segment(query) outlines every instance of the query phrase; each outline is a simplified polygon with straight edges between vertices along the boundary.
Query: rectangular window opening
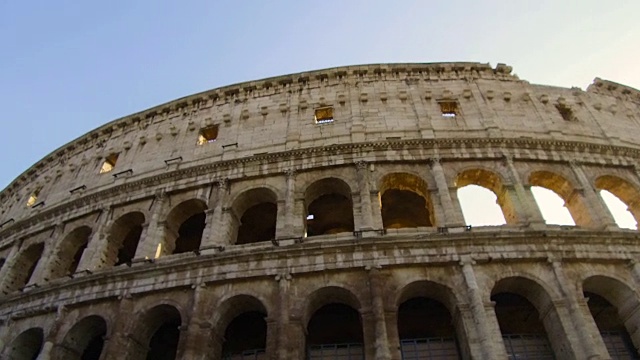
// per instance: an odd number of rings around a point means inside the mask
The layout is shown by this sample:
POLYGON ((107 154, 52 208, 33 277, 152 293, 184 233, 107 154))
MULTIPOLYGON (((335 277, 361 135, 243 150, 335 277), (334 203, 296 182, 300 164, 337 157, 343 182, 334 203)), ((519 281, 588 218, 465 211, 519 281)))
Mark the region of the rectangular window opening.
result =
POLYGON ((577 121, 577 120, 571 108, 568 106, 564 104, 558 104, 557 103, 556 108, 562 117, 565 121, 577 121))
POLYGON ((115 166, 118 159, 119 154, 115 153, 110 155, 106 157, 102 165, 100 170, 100 174, 109 172, 113 170, 115 166))
POLYGON ((198 138, 197 145, 202 145, 216 141, 218 134, 218 125, 211 125, 213 126, 208 126, 204 128, 200 129, 198 138))
POLYGON ((441 113, 443 117, 448 117, 452 118, 457 116, 459 113, 458 105, 456 101, 439 101, 438 103, 440 107, 441 113))
POLYGON ((28 206, 26 207, 31 207, 36 204, 41 188, 37 189, 33 192, 31 194, 28 199, 26 205, 28 206))
POLYGON ((334 121, 333 107, 321 107, 323 108, 319 108, 315 109, 315 114, 314 119, 316 124, 323 124, 335 122, 334 121))

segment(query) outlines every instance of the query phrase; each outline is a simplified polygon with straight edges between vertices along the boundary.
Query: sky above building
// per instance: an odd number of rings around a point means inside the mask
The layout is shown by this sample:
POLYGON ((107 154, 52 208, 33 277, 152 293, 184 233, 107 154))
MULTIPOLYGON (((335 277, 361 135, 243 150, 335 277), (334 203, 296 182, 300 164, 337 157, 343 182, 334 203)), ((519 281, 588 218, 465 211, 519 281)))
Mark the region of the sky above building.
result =
POLYGON ((0 103, 2 110, 2 130, 0 134, 0 189, 4 187, 34 163, 64 144, 109 121, 190 94, 233 83, 314 69, 366 63, 467 61, 511 65, 518 76, 532 83, 586 88, 596 76, 640 89, 640 72, 636 69, 640 54, 640 23, 636 19, 640 11, 640 0, 623 0, 607 3, 601 0, 531 1, 376 1, 372 0, 276 1, 165 1, 155 0, 94 2, 33 0, 0 2, 0 103))

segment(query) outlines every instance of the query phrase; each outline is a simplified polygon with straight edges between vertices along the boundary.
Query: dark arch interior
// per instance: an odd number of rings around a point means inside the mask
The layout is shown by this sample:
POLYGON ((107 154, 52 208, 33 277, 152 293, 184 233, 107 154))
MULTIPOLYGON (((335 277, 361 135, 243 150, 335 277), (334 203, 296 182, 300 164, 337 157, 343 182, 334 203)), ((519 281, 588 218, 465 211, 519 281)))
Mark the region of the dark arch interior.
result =
POLYGON ((427 226, 432 226, 427 208, 427 204, 424 198, 413 191, 396 189, 389 189, 382 194, 381 199, 383 224, 384 228, 407 228, 427 226))
POLYGON ((307 236, 341 233, 342 232, 352 232, 354 229, 354 224, 352 203, 350 199, 343 195, 335 193, 330 193, 318 197, 309 204, 307 213, 309 216, 306 221, 307 229, 307 236))
POLYGON ((79 321, 69 332, 65 337, 63 344, 63 349, 68 350, 65 354, 65 359, 72 360, 99 360, 104 344, 104 338, 107 332, 107 328, 105 320, 98 316, 90 316, 79 321))
POLYGON ((8 359, 15 360, 36 360, 43 346, 44 334, 42 329, 38 328, 32 328, 20 334, 9 346, 10 346, 8 359))
POLYGON ((33 275, 44 250, 44 243, 38 243, 30 246, 21 253, 13 266, 12 273, 14 280, 10 287, 9 291, 18 290, 28 284, 33 275))
POLYGON ((176 357, 177 350, 180 334, 181 319, 179 313, 173 308, 166 307, 166 309, 163 308, 158 311, 153 311, 149 315, 156 318, 152 321, 160 322, 159 326, 152 336, 149 342, 149 350, 146 359, 149 360, 174 360, 176 357))
POLYGON ((222 351, 224 359, 243 359, 250 356, 251 360, 260 356, 264 356, 266 345, 267 326, 264 313, 256 311, 249 311, 241 314, 233 319, 226 328, 223 347, 222 351))
POLYGON ((347 305, 339 303, 333 303, 323 306, 314 313, 307 326, 307 336, 306 340, 308 356, 314 359, 363 359, 363 334, 360 314, 354 309, 347 305))
POLYGON ((496 303, 495 308, 496 315, 506 348, 510 359, 555 359, 551 346, 548 339, 544 325, 539 318, 539 314, 536 308, 525 298, 517 294, 505 292, 492 295, 491 300, 496 303))
POLYGON ((173 252, 175 254, 195 251, 199 249, 201 244, 202 236, 205 225, 206 214, 203 212, 199 212, 186 219, 180 226, 178 232, 178 237, 176 240, 175 248, 173 252))
POLYGON ((635 348, 627 331, 618 314, 618 310, 604 298, 594 293, 586 292, 583 294, 588 300, 588 306, 591 314, 596 324, 609 353, 612 359, 640 359, 638 352, 635 348))
POLYGON ((271 240, 275 238, 277 211, 277 206, 275 203, 263 202, 247 209, 241 217, 241 224, 238 230, 237 244, 243 244, 267 241, 271 240))
POLYGON ((120 217, 114 224, 110 232, 111 239, 110 243, 113 244, 109 253, 115 254, 115 258, 111 254, 107 261, 107 265, 113 264, 117 266, 122 264, 129 263, 133 260, 143 229, 145 218, 143 214, 139 212, 133 212, 120 217))
POLYGON ((80 263, 83 254, 88 245, 92 230, 88 227, 83 227, 76 230, 70 235, 74 238, 66 240, 73 242, 75 249, 71 255, 71 256, 67 270, 65 268, 66 274, 71 274, 75 273, 80 263))
POLYGON ((131 262, 135 255, 139 240, 143 230, 142 224, 135 224, 130 227, 125 236, 123 240, 122 245, 118 250, 117 260, 115 265, 118 265, 131 262))

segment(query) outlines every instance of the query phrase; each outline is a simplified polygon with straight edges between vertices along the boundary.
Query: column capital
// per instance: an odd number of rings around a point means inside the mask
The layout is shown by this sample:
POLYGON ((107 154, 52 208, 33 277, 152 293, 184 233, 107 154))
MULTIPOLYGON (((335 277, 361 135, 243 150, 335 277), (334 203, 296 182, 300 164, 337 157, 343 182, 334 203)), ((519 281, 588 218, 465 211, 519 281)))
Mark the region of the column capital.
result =
POLYGON ((228 189, 229 185, 229 179, 227 178, 218 178, 216 181, 216 185, 221 189, 228 189))
POLYGON ((278 282, 285 281, 291 281, 292 279, 292 274, 287 272, 288 273, 284 273, 278 274, 273 278, 278 282))
POLYGON ((296 176, 297 170, 294 168, 287 168, 289 169, 285 169, 283 172, 287 178, 288 179, 293 178, 296 176))
POLYGON ((356 167, 359 170, 363 170, 367 168, 368 162, 364 160, 359 160, 354 163, 356 167))
POLYGON ((428 162, 430 166, 439 165, 441 164, 441 157, 437 156, 434 156, 430 158, 429 157, 428 162))

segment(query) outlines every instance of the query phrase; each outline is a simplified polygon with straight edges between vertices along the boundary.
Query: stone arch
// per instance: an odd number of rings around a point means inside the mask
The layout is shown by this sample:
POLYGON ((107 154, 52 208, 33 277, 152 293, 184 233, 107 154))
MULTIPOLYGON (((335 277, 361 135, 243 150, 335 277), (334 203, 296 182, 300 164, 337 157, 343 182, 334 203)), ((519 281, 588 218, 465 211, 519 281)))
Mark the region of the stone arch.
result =
POLYGON ((131 333, 132 339, 138 344, 143 345, 133 347, 130 352, 129 359, 156 358, 160 358, 159 354, 162 354, 162 359, 172 359, 176 358, 178 345, 180 338, 180 327, 183 321, 183 317, 177 307, 166 303, 162 303, 152 307, 139 313, 136 325, 131 333))
POLYGON ((129 263, 134 258, 145 224, 145 217, 142 212, 136 211, 124 214, 114 221, 110 227, 108 235, 108 243, 104 261, 106 266, 111 266, 129 263))
POLYGON ((216 352, 224 358, 231 358, 235 355, 241 354, 258 356, 265 353, 267 341, 267 326, 266 319, 268 315, 267 309, 262 301, 255 297, 250 295, 243 294, 241 295, 236 295, 221 302, 217 308, 218 317, 216 323, 217 334, 222 337, 222 342, 216 352))
MULTIPOLYGON (((497 197, 497 204, 500 208, 503 216, 507 224, 516 224, 519 220, 514 204, 514 200, 505 187, 503 178, 497 173, 493 171, 480 168, 470 168, 459 172, 455 181, 455 185, 459 190, 464 187, 470 185, 476 185, 492 192, 497 197)), ((490 205, 494 204, 486 204, 490 205)))
POLYGON ((361 303, 353 293, 345 288, 334 286, 329 286, 317 290, 310 294, 306 303, 306 309, 303 323, 306 329, 306 350, 309 358, 319 354, 336 356, 343 351, 347 351, 351 354, 364 356, 364 339, 361 313, 361 303))
POLYGON ((242 244, 267 241, 275 239, 277 214, 278 208, 277 204, 278 200, 276 193, 272 189, 265 187, 260 187, 247 190, 239 194, 232 203, 232 208, 239 222, 233 225, 237 228, 237 233, 236 244, 242 244))
POLYGON ((565 205, 574 221, 577 226, 588 226, 592 224, 593 220, 590 216, 587 206, 580 191, 566 178, 554 172, 543 170, 538 170, 530 173, 529 178, 529 184, 532 186, 537 186, 545 188, 554 192, 565 202, 565 205))
POLYGON ((4 281, 3 292, 6 294, 20 289, 29 283, 42 256, 45 247, 43 242, 39 242, 30 245, 18 253, 10 268, 4 281))
POLYGON ((203 232, 205 225, 207 205, 202 199, 191 199, 182 202, 175 206, 167 215, 165 225, 165 240, 164 238, 162 253, 167 254, 175 254, 189 252, 198 250, 201 244, 203 232))
POLYGON ((77 270, 84 252, 87 247, 93 230, 88 226, 80 226, 68 233, 58 245, 56 248, 54 257, 50 263, 50 267, 48 277, 52 279, 58 278, 75 273, 77 270))
POLYGON ((393 172, 383 176, 378 183, 379 195, 383 224, 384 228, 399 228, 424 227, 433 226, 435 222, 433 206, 429 193, 426 181, 417 175, 405 172, 393 172))
POLYGON ((508 354, 515 355, 512 351, 517 348, 520 342, 535 342, 538 346, 540 352, 546 351, 546 356, 559 357, 571 349, 566 332, 562 325, 560 317, 556 309, 550 294, 541 283, 530 278, 521 276, 510 276, 498 280, 494 285, 491 292, 491 300, 495 302, 495 312, 508 354))
POLYGON ((107 334, 107 323, 104 318, 98 315, 91 315, 83 318, 74 324, 72 328, 67 332, 62 342, 56 349, 52 358, 60 360, 99 360, 104 346, 104 338, 107 334))
POLYGON ((305 202, 306 234, 310 236, 348 232, 354 231, 354 220, 352 195, 352 190, 348 183, 343 180, 336 177, 329 177, 316 181, 307 187, 304 196, 305 202))
MULTIPOLYGON (((617 317, 624 329, 618 329, 626 331, 625 335, 630 337, 633 343, 636 357, 638 354, 638 349, 640 349, 640 335, 636 330, 640 325, 640 303, 637 292, 631 287, 624 282, 613 277, 602 275, 592 275, 583 280, 582 289, 587 296, 591 293, 603 298, 607 302, 614 307, 617 317)), ((593 318, 599 326, 597 319, 593 318)), ((598 326, 599 330, 602 327, 598 326)))
POLYGON ((605 175, 598 177, 595 181, 595 187, 599 190, 605 190, 610 192, 627 205, 629 211, 633 216, 637 223, 640 224, 640 191, 637 186, 626 180, 617 176, 609 175, 605 175))
POLYGON ((13 360, 35 360, 38 356, 44 344, 44 332, 42 328, 31 328, 19 334, 7 347, 4 352, 6 359, 13 360))

